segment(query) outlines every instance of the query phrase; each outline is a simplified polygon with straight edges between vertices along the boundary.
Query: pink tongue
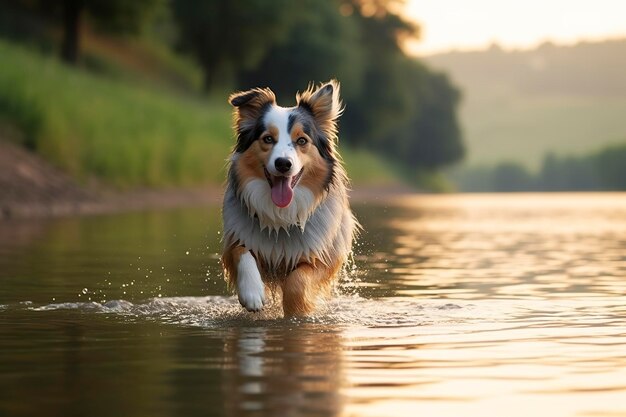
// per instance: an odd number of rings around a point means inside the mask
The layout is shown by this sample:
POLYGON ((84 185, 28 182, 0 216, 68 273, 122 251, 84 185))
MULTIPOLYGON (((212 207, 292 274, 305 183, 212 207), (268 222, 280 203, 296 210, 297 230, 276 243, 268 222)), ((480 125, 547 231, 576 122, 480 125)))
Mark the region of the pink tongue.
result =
POLYGON ((271 191, 271 196, 272 200, 277 207, 283 208, 289 205, 293 197, 293 191, 291 187, 291 178, 285 177, 274 177, 273 181, 273 185, 271 191))

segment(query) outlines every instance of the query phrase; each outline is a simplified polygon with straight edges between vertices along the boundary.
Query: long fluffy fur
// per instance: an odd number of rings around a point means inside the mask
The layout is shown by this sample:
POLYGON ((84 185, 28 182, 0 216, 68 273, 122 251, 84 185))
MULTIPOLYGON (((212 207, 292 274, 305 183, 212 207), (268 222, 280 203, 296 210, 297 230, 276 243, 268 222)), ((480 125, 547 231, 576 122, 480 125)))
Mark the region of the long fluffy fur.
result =
POLYGON ((253 255, 262 278, 268 287, 282 289, 285 314, 300 314, 309 312, 314 304, 313 298, 327 288, 339 268, 348 258, 358 224, 349 207, 347 192, 348 180, 336 150, 337 138, 337 119, 343 110, 339 98, 339 84, 334 80, 316 89, 312 87, 297 95, 297 106, 286 110, 306 128, 319 154, 311 153, 312 163, 321 167, 309 174, 294 189, 293 199, 287 207, 279 208, 272 201, 267 179, 259 174, 260 168, 250 161, 259 145, 255 143, 264 128, 263 116, 272 106, 276 106, 274 95, 269 89, 256 89, 232 95, 230 101, 234 108, 237 143, 231 155, 223 207, 224 233, 224 254, 222 259, 226 276, 232 287, 236 288, 238 254, 247 250, 253 255), (322 170, 326 176, 317 175, 322 170))

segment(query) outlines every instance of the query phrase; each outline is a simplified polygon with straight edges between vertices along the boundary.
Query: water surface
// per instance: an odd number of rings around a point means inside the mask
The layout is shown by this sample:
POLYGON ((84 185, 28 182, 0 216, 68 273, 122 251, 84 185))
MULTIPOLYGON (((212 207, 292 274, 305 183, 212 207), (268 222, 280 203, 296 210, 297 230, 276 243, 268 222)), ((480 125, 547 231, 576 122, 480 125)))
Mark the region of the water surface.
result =
POLYGON ((366 229, 356 249, 355 264, 346 271, 335 298, 308 319, 282 319, 276 306, 258 315, 244 312, 228 292, 219 270, 219 209, 208 208, 49 220, 0 223, 0 415, 103 416, 431 416, 626 416, 626 194, 414 196, 356 205, 356 213, 366 229))

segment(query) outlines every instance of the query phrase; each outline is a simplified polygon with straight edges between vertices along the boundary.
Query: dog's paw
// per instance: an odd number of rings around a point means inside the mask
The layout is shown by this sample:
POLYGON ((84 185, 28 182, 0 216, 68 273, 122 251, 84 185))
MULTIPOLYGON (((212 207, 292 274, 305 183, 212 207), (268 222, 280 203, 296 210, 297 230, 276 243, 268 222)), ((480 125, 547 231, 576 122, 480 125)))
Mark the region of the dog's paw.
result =
POLYGON ((251 312, 257 312, 261 310, 265 303, 265 286, 260 275, 254 258, 248 251, 241 256, 238 266, 237 291, 239 301, 244 308, 251 312))

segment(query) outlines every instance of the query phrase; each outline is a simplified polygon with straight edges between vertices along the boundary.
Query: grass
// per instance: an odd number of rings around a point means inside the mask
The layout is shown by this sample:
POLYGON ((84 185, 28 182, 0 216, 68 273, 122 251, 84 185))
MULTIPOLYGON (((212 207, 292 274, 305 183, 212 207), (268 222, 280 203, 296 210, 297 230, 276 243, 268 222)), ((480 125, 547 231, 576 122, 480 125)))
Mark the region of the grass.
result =
POLYGON ((183 57, 176 54, 164 44, 147 36, 136 38, 126 37, 122 38, 103 35, 87 30, 84 34, 82 45, 82 65, 92 71, 111 77, 131 82, 135 85, 140 84, 152 87, 163 87, 171 91, 184 91, 190 93, 200 93, 202 85, 202 70, 188 57, 183 57))
POLYGON ((225 152, 230 146, 230 114, 226 105, 188 99, 143 88, 135 88, 121 82, 102 78, 66 67, 54 59, 40 56, 0 41, 0 55, 4 57, 0 72, 0 118, 7 124, 13 124, 24 133, 22 142, 77 178, 97 177, 117 186, 184 185, 203 182, 215 182, 220 181, 225 152))
POLYGON ((362 150, 357 150, 344 147, 340 147, 341 154, 348 172, 352 185, 357 186, 367 185, 368 186, 379 186, 397 184, 401 181, 398 180, 399 176, 389 166, 387 161, 375 157, 372 153, 362 150))
MULTIPOLYGON (((0 40, 0 125, 1 131, 18 132, 12 136, 79 180, 86 181, 94 178, 120 188, 147 186, 184 186, 202 184, 219 184, 223 181, 225 161, 232 144, 231 113, 225 97, 198 99, 142 85, 134 85, 125 80, 107 78, 65 66, 53 58, 44 56, 0 40)), ((371 154, 361 151, 342 150, 350 176, 356 185, 392 183, 397 178, 386 165, 371 154)))

